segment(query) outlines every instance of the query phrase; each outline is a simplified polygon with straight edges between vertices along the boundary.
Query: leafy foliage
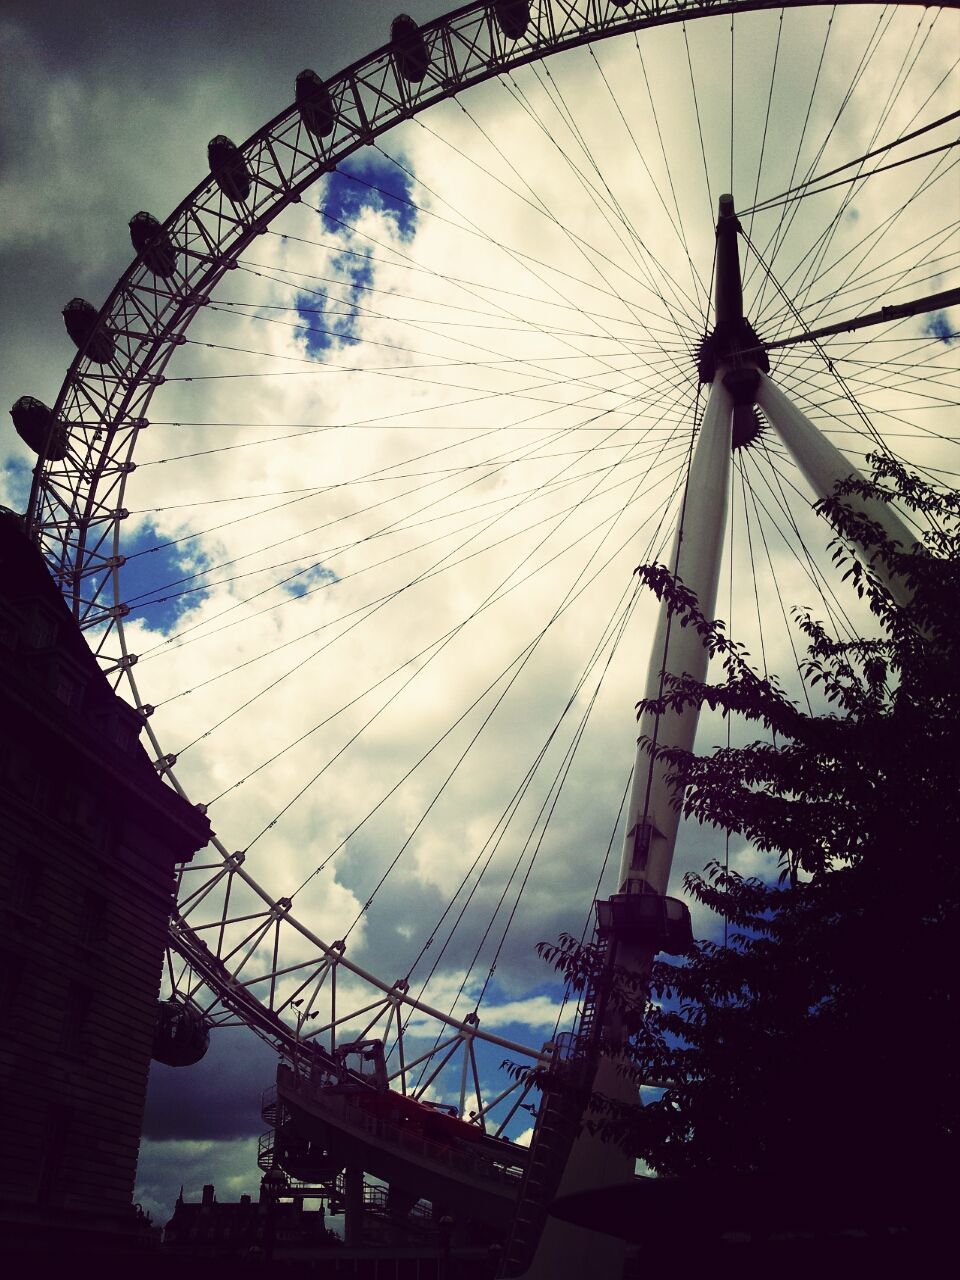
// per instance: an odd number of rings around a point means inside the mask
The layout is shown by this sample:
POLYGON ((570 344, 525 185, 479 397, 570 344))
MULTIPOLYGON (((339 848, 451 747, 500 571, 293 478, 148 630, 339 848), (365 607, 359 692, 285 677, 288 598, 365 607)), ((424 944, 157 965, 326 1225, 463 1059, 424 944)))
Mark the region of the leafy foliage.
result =
MULTIPOLYGON (((672 679, 661 699, 640 704, 640 712, 705 704, 763 729, 763 739, 703 757, 662 749, 687 815, 739 835, 778 858, 782 873, 776 885, 741 876, 715 862, 684 881, 689 894, 728 920, 728 945, 702 941, 683 963, 655 962, 645 1016, 637 1019, 637 979, 617 970, 610 1001, 638 1031, 628 1045, 629 1070, 640 1080, 666 1082, 663 1096, 642 1107, 596 1098, 597 1124, 662 1174, 720 1173, 816 1176, 825 1169, 863 1181, 942 1165, 955 1154, 958 1128, 956 931, 960 890, 960 494, 935 488, 886 458, 873 458, 873 479, 848 482, 820 507, 834 527, 833 559, 877 617, 877 639, 839 640, 804 610, 796 615, 808 643, 803 678, 822 691, 832 710, 819 716, 799 709, 775 681, 761 678, 719 622, 704 618, 687 589, 661 566, 642 567, 639 575, 673 608, 675 622, 696 628, 724 668, 720 684, 672 679), (905 506, 930 528, 920 545, 905 549, 844 500, 849 493, 905 506), (880 576, 885 566, 906 586, 908 603, 898 604, 880 576)), ((603 962, 596 949, 566 938, 543 953, 567 977, 580 984, 603 962)))

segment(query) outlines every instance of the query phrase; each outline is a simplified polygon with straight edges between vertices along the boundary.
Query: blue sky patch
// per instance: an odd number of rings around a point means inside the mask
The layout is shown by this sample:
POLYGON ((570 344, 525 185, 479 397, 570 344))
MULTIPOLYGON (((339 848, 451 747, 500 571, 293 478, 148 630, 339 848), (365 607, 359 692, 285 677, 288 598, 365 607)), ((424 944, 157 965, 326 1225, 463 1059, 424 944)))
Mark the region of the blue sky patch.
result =
POLYGON ((306 347, 309 355, 319 357, 331 349, 338 350, 360 340, 357 330, 367 292, 373 283, 374 271, 369 255, 376 251, 376 246, 361 237, 354 237, 351 230, 366 211, 371 210, 387 218, 402 241, 409 241, 415 235, 418 211, 411 202, 412 182, 408 175, 375 152, 349 158, 326 179, 319 215, 325 232, 350 243, 350 251, 335 255, 329 263, 333 276, 343 282, 343 288, 333 288, 327 295, 318 292, 298 294, 296 306, 306 329, 306 347))
POLYGON ((958 335, 949 323, 946 311, 941 311, 931 314, 927 319, 923 328, 923 334, 935 338, 949 346, 957 339, 958 335))
POLYGON ((412 179, 402 170, 374 152, 348 158, 326 178, 320 210, 324 231, 336 235, 344 231, 344 222, 349 228, 368 209, 379 212, 393 221, 402 240, 409 241, 415 234, 418 210, 412 204, 412 179))
POLYGON ((367 257, 340 253, 331 259, 330 266, 334 276, 342 279, 345 287, 326 295, 315 293, 297 295, 298 314, 306 327, 306 348, 309 355, 316 357, 331 349, 339 349, 348 344, 361 341, 356 332, 366 290, 372 285, 374 268, 367 257))
POLYGON ((330 569, 320 564, 314 564, 294 578, 284 584, 284 589, 292 596, 301 597, 306 595, 325 583, 335 583, 339 580, 336 574, 330 569))
POLYGON ((198 572, 193 551, 186 560, 181 547, 164 545, 166 541, 153 526, 146 524, 140 528, 135 537, 122 548, 128 559, 120 570, 122 600, 130 605, 131 616, 142 618, 151 628, 166 632, 172 630, 183 612, 205 599, 206 591, 196 589, 203 583, 203 576, 190 576, 198 572))

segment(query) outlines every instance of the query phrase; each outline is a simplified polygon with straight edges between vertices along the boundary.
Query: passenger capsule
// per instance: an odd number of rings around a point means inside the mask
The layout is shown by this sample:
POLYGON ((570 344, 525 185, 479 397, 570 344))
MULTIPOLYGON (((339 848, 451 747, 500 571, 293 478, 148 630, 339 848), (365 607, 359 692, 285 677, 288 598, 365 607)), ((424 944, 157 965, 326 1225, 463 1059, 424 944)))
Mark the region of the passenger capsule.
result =
POLYGON ((311 69, 305 69, 296 77, 296 102, 305 125, 309 132, 317 137, 326 137, 332 132, 335 121, 335 114, 332 99, 327 87, 318 75, 311 69))
POLYGON ((505 37, 512 41, 516 41, 524 35, 529 25, 530 19, 530 0, 494 0, 493 7, 494 13, 498 26, 505 37))
POLYGON ((177 254, 170 236, 156 218, 147 212, 141 211, 134 215, 129 222, 130 236, 134 249, 152 275, 168 278, 175 273, 177 265, 177 254))
POLYGON ((418 83, 424 79, 429 65, 429 56, 424 38, 420 28, 412 18, 402 13, 393 20, 391 27, 391 45, 399 74, 410 83, 418 83))
POLYGON ((153 1059, 170 1066, 189 1066, 199 1062, 206 1053, 209 1043, 209 1033, 207 1025, 199 1010, 176 999, 159 1002, 152 1054, 153 1059))
POLYGON ((64 308, 62 313, 68 334, 78 348, 92 361, 102 364, 107 363, 112 359, 115 352, 114 338, 104 324, 98 323, 98 314, 93 305, 81 298, 74 298, 64 308))
POLYGON ((249 197, 251 185, 251 174, 242 153, 230 139, 223 135, 217 135, 208 144, 208 159, 210 171, 223 193, 234 203, 245 202, 249 197))
POLYGON ((24 396, 17 400, 10 410, 15 429, 23 441, 42 458, 52 461, 60 461, 66 456, 69 431, 67 424, 54 421, 53 411, 41 401, 31 396, 24 396))

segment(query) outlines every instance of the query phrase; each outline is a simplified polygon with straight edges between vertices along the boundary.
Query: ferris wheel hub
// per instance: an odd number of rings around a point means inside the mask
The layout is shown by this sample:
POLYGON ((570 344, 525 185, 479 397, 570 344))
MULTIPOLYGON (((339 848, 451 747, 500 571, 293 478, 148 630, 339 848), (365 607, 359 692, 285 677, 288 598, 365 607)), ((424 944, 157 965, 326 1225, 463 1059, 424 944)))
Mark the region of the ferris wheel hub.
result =
POLYGON ((761 371, 769 373, 769 359, 757 333, 744 315, 742 285, 737 236, 741 230, 732 195, 724 194, 719 197, 714 287, 714 328, 700 343, 696 353, 700 384, 712 383, 719 374, 733 401, 732 448, 748 447, 758 436, 764 425, 755 406, 761 371))

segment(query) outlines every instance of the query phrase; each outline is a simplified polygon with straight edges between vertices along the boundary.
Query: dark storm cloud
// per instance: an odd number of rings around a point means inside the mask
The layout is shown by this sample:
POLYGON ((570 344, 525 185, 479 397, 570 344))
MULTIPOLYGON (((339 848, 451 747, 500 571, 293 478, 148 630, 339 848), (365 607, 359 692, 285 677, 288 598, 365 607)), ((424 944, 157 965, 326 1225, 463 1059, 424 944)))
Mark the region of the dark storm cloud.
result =
POLYGON ((196 1066, 177 1068, 152 1063, 143 1132, 146 1138, 157 1141, 178 1139, 219 1140, 258 1135, 267 1129, 260 1116, 261 1092, 275 1082, 276 1054, 247 1029, 225 1028, 212 1031, 208 1053, 196 1066))
MULTIPOLYGON (((175 0, 162 4, 78 3, 74 0, 16 0, 4 6, 0 26, 4 108, 0 122, 0 198, 4 214, 0 232, 0 324, 5 338, 0 351, 0 403, 6 406, 23 393, 53 401, 73 353, 59 314, 68 298, 80 294, 99 306, 132 256, 126 223, 139 208, 163 218, 206 175, 205 143, 220 131, 240 142, 292 101, 295 75, 308 65, 327 77, 386 41, 395 5, 338 0, 303 5, 175 0)), ((433 0, 412 0, 405 9, 421 22, 445 8, 433 0)))

